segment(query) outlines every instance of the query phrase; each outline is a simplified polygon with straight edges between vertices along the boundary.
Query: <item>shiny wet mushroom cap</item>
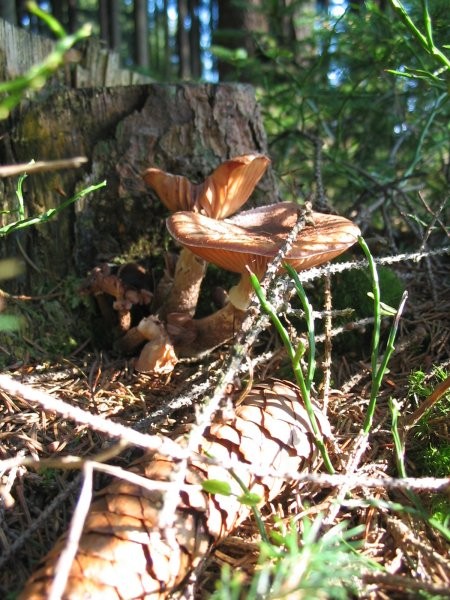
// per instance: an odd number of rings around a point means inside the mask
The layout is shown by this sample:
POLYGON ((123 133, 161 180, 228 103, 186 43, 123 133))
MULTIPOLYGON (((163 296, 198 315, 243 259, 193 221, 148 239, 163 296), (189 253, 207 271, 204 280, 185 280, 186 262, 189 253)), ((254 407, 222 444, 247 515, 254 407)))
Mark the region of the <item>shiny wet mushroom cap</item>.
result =
MULTIPOLYGON (((223 221, 217 221, 198 214, 183 212, 176 213, 167 220, 167 228, 173 238, 196 255, 224 269, 239 273, 246 273, 247 266, 259 276, 263 275, 268 263, 276 256, 296 222, 298 217, 299 205, 289 202, 283 202, 246 211, 223 221)), ((360 231, 356 225, 344 217, 312 212, 313 224, 307 224, 300 232, 285 260, 299 271, 320 265, 338 256, 357 241, 360 231)))
POLYGON ((248 154, 232 158, 220 164, 203 182, 195 184, 185 177, 168 173, 157 168, 149 168, 143 174, 144 180, 158 195, 162 203, 171 211, 193 211, 215 219, 223 219, 235 213, 248 199, 266 170, 270 160, 267 156, 260 154, 248 154))
MULTIPOLYGON (((239 283, 228 292, 229 302, 219 311, 202 319, 192 319, 185 324, 189 336, 184 345, 179 344, 176 349, 180 356, 199 354, 228 340, 238 331, 253 290, 247 268, 251 269, 259 278, 263 276, 269 264, 279 252, 297 221, 299 208, 296 203, 284 202, 243 212, 229 219, 218 221, 199 214, 184 212, 176 213, 167 220, 167 228, 173 238, 196 255, 226 270, 242 274, 239 283)), ((299 233, 284 261, 299 271, 320 265, 338 256, 357 241, 360 232, 358 227, 343 217, 312 212, 313 223, 308 223, 299 233)))
MULTIPOLYGON (((193 183, 183 176, 174 175, 153 167, 146 170, 142 175, 145 181, 158 195, 163 204, 171 211, 188 211, 205 215, 214 219, 222 219, 234 213, 246 202, 268 166, 270 159, 263 154, 247 154, 230 159, 222 163, 200 184, 193 183)), ((185 247, 181 252, 174 272, 172 288, 158 313, 164 318, 172 312, 181 312, 192 316, 195 312, 199 293, 206 266, 204 262, 191 254, 185 247)))

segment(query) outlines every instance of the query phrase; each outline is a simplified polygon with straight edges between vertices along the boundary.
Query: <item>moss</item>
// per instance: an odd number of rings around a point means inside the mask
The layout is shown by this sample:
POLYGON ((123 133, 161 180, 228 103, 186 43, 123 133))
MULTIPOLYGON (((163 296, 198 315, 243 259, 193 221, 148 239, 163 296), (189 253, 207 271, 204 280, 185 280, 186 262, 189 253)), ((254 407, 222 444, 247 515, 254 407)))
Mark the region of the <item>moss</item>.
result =
POLYGON ((19 330, 13 331, 0 331, 0 367, 4 368, 17 362, 40 362, 68 356, 76 348, 78 344, 85 341, 91 334, 89 327, 89 315, 91 311, 91 301, 79 294, 80 281, 72 277, 65 280, 57 292, 53 293, 43 290, 36 300, 28 300, 12 299, 8 300, 4 314, 15 316, 20 324, 19 330))
MULTIPOLYGON (((333 305, 335 309, 341 309, 350 308, 354 309, 356 318, 369 317, 373 315, 373 300, 368 295, 372 290, 372 282, 369 273, 365 270, 356 270, 352 271, 345 271, 337 277, 333 289, 333 305)), ((391 307, 397 308, 400 302, 404 289, 403 283, 393 270, 386 267, 377 267, 379 280, 381 301, 391 307)))
POLYGON ((450 443, 444 443, 440 445, 430 444, 423 452, 423 471, 424 475, 430 475, 434 477, 448 477, 450 473, 450 443))
MULTIPOLYGON (((450 445, 447 434, 447 425, 450 412, 450 393, 445 393, 422 417, 413 430, 408 458, 413 464, 418 474, 423 476, 442 477, 448 477, 450 473, 450 445)), ((448 371, 439 366, 435 366, 430 376, 421 370, 414 371, 409 378, 409 399, 419 405, 432 393, 438 383, 444 381, 448 376, 448 371)))
POLYGON ((450 499, 442 494, 437 494, 433 499, 431 503, 430 510, 432 517, 439 522, 442 526, 446 527, 450 527, 450 499))

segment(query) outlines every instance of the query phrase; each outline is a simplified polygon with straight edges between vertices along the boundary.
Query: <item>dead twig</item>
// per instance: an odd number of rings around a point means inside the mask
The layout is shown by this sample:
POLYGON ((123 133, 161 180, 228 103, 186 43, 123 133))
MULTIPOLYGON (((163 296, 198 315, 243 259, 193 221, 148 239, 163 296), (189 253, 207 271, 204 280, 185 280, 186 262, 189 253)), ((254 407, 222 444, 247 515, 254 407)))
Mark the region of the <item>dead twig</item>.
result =
POLYGON ((48 596, 49 600, 61 600, 66 587, 70 571, 77 552, 79 547, 79 542, 83 531, 84 525, 91 503, 93 491, 93 465, 90 461, 86 461, 83 468, 84 480, 79 499, 76 506, 69 529, 66 543, 57 562, 55 572, 55 576, 51 584, 48 596))
POLYGON ((411 429, 421 419, 423 415, 435 405, 450 389, 450 375, 445 380, 436 385, 435 389, 433 391, 427 398, 405 421, 404 425, 407 430, 411 429))
POLYGON ((12 165, 0 166, 0 177, 6 177, 15 176, 24 173, 30 174, 33 173, 57 170, 73 168, 78 168, 87 163, 88 161, 87 157, 75 157, 66 159, 34 162, 16 164, 12 165))
POLYGON ((436 585, 432 583, 420 580, 413 579, 406 576, 371 571, 363 574, 362 578, 365 583, 371 584, 375 584, 379 587, 385 587, 396 590, 400 589, 404 590, 425 591, 437 596, 450 597, 450 591, 447 587, 436 585))
POLYGON ((32 522, 28 527, 8 548, 2 555, 0 558, 0 569, 2 569, 15 555, 25 544, 35 532, 44 526, 48 521, 50 516, 68 497, 80 483, 80 476, 78 475, 74 480, 67 485, 39 515, 38 517, 34 517, 32 522))
POLYGON ((122 441, 132 445, 155 451, 174 458, 184 458, 186 454, 179 445, 168 438, 160 436, 143 434, 130 428, 90 413, 56 398, 45 392, 20 383, 8 375, 0 375, 0 389, 24 399, 32 403, 38 403, 47 411, 56 412, 64 418, 72 419, 78 423, 87 425, 112 437, 117 437, 122 441))

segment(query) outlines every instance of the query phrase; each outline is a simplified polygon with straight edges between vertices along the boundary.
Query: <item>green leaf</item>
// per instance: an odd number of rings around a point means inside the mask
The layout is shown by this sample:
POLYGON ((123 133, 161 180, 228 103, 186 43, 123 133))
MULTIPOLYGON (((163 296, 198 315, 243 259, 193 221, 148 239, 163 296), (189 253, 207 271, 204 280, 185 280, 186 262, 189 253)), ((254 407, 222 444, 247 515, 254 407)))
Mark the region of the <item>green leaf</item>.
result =
POLYGON ((232 493, 230 484, 228 482, 214 479, 209 479, 202 482, 202 489, 206 492, 212 494, 218 494, 226 496, 230 496, 232 493))
POLYGON ((254 507, 261 503, 262 499, 259 495, 251 492, 246 492, 238 497, 238 501, 242 504, 248 506, 254 507))
MULTIPOLYGON (((380 301, 380 314, 383 316, 395 316, 398 310, 394 308, 385 303, 380 301)), ((371 292, 367 292, 367 296, 373 300, 375 295, 371 292)))

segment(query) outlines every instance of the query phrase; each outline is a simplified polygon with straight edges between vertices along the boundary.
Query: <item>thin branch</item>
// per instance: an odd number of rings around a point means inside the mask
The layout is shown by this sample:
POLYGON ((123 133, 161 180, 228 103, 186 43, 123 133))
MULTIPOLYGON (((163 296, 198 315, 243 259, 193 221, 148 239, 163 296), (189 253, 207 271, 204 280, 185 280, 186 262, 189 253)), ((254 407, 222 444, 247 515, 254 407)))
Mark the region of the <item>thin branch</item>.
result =
POLYGON ((157 451, 165 455, 175 458, 186 458, 186 452, 177 444, 168 438, 154 435, 143 434, 118 423, 108 420, 100 416, 94 415, 78 407, 73 406, 41 390, 22 384, 8 375, 2 374, 0 378, 0 388, 11 395, 19 397, 31 403, 41 405, 44 410, 58 413, 64 418, 71 419, 78 423, 87 425, 97 431, 103 432, 112 437, 117 437, 123 442, 150 450, 157 451))
POLYGON ((78 168, 87 163, 89 159, 80 156, 66 159, 34 162, 0 166, 0 177, 6 177, 15 176, 24 173, 30 174, 40 172, 74 168, 78 168))
POLYGON ((66 543, 55 566, 55 576, 51 584, 48 600, 61 600, 65 590, 72 565, 79 547, 79 542, 81 537, 88 512, 90 508, 93 490, 93 464, 88 460, 84 465, 83 469, 84 479, 79 499, 76 506, 71 522, 66 543))
POLYGON ((331 389, 331 377, 332 355, 332 315, 331 317, 332 305, 331 278, 328 276, 324 278, 324 292, 325 300, 324 307, 325 311, 324 322, 324 355, 322 363, 323 379, 322 391, 323 405, 323 413, 327 415, 330 387, 331 389))
MULTIPOLYGON (((238 340, 233 346, 229 355, 217 380, 215 388, 211 396, 205 398, 203 408, 197 415, 196 423, 189 435, 186 448, 186 457, 179 465, 172 480, 180 490, 184 481, 188 467, 188 458, 193 452, 197 452, 205 430, 211 423, 225 396, 228 384, 232 383, 236 373, 240 370, 241 365, 245 360, 251 347, 259 334, 262 324, 266 319, 259 309, 259 302, 253 293, 253 298, 241 327, 241 334, 238 340)), ((268 267, 261 285, 265 289, 275 281, 276 275, 286 255, 290 250, 305 222, 304 212, 299 209, 298 219, 280 250, 268 267)), ((160 515, 160 527, 165 527, 170 533, 178 500, 178 494, 175 489, 173 493, 165 495, 164 502, 160 515)))
MULTIPOLYGON (((368 264, 366 260, 329 264, 322 267, 314 268, 299 273, 299 277, 302 283, 320 278, 325 274, 329 274, 333 275, 339 273, 350 270, 361 269, 366 269, 368 264)), ((422 251, 410 253, 404 253, 391 256, 374 259, 375 263, 380 265, 393 264, 406 261, 412 261, 416 262, 429 256, 438 256, 446 254, 450 254, 450 245, 432 250, 422 251)))
POLYGON ((432 583, 421 580, 417 580, 401 575, 395 575, 388 573, 384 573, 371 571, 363 574, 362 578, 365 583, 370 583, 375 584, 379 587, 385 587, 394 588, 398 592, 399 588, 407 590, 415 590, 419 592, 428 592, 434 595, 448 597, 450 597, 450 592, 448 587, 439 586, 432 583))
POLYGON ((427 398, 412 414, 408 416, 404 424, 406 429, 412 428, 421 419, 423 415, 435 405, 445 394, 449 392, 450 388, 450 376, 443 381, 436 385, 433 391, 427 398))

